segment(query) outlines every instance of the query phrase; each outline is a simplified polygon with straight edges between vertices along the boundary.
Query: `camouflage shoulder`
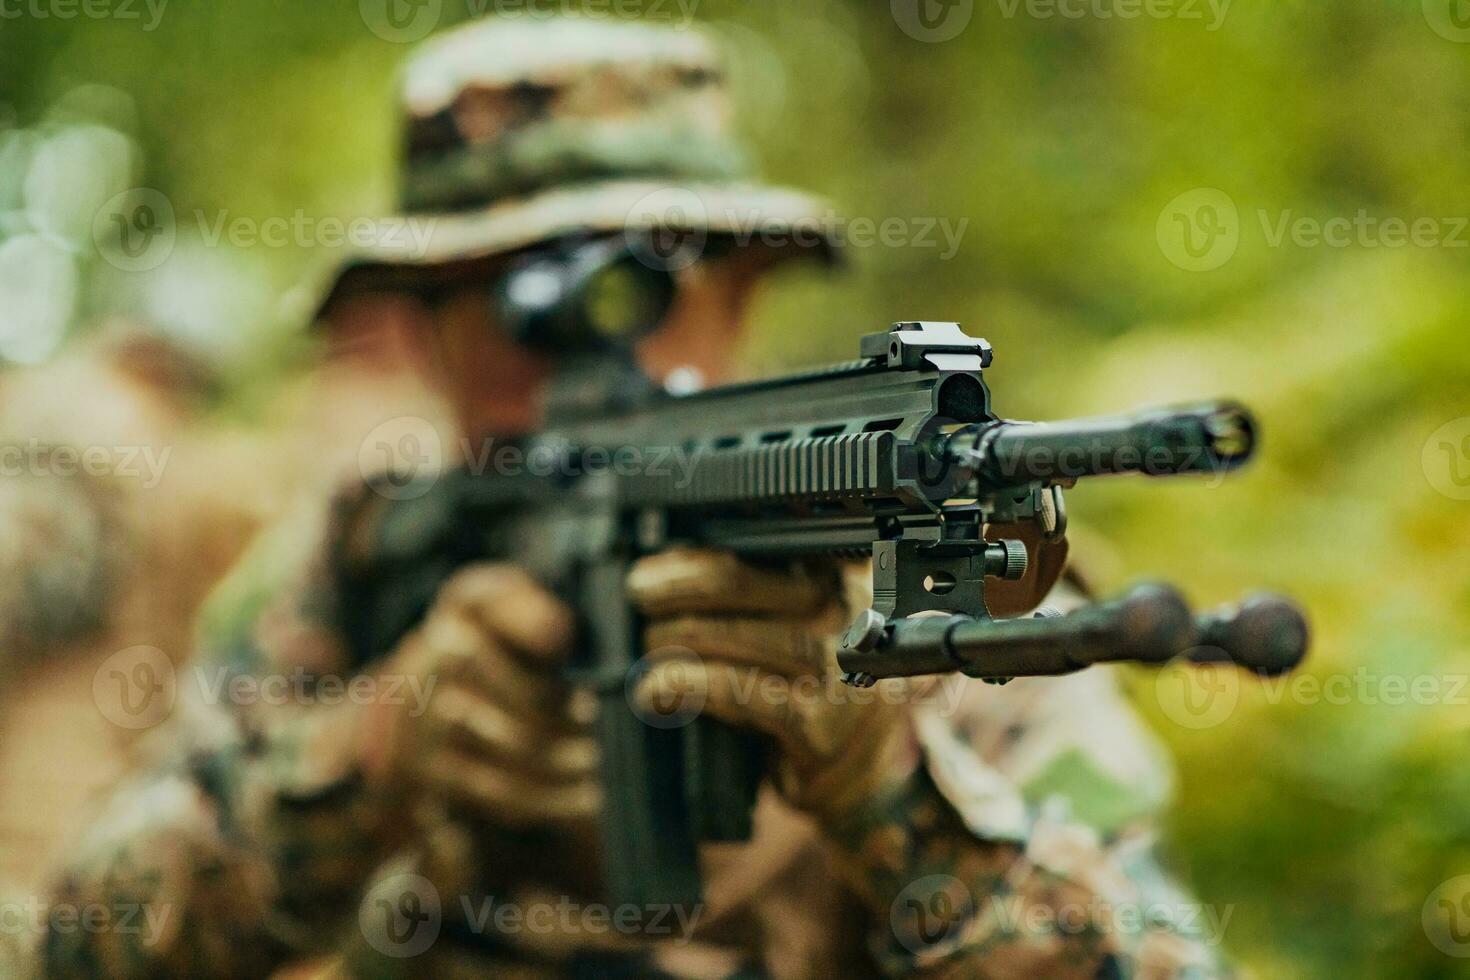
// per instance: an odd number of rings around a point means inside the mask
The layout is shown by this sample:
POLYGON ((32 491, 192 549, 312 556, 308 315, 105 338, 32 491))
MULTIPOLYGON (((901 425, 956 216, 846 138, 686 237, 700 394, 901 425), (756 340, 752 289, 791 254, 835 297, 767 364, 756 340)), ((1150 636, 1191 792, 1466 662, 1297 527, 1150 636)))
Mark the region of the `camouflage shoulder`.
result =
POLYGON ((196 624, 196 646, 201 660, 244 672, 260 672, 285 663, 311 668, 331 669, 339 665, 332 638, 336 631, 333 593, 343 525, 369 502, 370 490, 360 481, 342 485, 336 492, 299 503, 281 520, 261 532, 205 601, 196 624))

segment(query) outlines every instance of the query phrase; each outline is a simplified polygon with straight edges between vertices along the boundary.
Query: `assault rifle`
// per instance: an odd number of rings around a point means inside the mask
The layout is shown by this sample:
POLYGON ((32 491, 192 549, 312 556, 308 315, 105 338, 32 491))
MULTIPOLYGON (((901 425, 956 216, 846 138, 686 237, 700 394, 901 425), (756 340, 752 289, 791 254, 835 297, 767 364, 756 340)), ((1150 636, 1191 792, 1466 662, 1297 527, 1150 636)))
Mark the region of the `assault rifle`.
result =
POLYGON ((859 360, 819 371, 677 395, 653 387, 626 357, 596 357, 565 373, 548 405, 545 429, 519 446, 524 464, 517 473, 457 474, 425 498, 405 502, 381 527, 386 542, 437 522, 454 530, 432 549, 444 567, 404 561, 420 588, 377 592, 369 635, 392 635, 423 609, 451 563, 494 557, 521 563, 578 609, 587 657, 576 672, 599 696, 608 885, 619 903, 696 903, 700 896, 698 843, 748 839, 755 793, 764 769, 759 741, 704 717, 681 727, 653 725, 632 707, 629 691, 638 674, 642 626, 624 598, 624 578, 635 559, 680 543, 727 550, 757 561, 859 555, 872 558, 875 602, 849 628, 838 657, 848 683, 869 686, 884 678, 954 672, 989 680, 1061 674, 1102 662, 1230 661, 1263 675, 1291 670, 1309 642, 1305 620, 1289 601, 1260 595, 1237 607, 1196 617, 1168 585, 1141 585, 1121 598, 1066 614, 995 620, 986 607, 986 582, 1025 577, 1029 553, 1021 540, 989 537, 992 527, 1030 523, 1055 540, 1066 533, 1064 490, 1083 477, 1111 474, 1221 474, 1246 464, 1256 447, 1256 422, 1243 406, 1226 401, 1076 422, 1005 422, 995 414, 985 375, 992 347, 952 323, 910 322, 862 338, 859 360))

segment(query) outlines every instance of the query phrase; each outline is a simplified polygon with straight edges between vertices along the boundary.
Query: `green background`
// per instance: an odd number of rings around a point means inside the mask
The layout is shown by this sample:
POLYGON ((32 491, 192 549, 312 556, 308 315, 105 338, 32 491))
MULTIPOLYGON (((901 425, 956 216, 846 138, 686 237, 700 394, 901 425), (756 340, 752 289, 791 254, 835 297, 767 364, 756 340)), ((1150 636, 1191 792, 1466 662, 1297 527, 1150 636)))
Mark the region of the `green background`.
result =
MULTIPOLYGON (((789 278, 762 300, 750 354, 754 369, 851 356, 856 335, 900 318, 958 319, 996 345, 991 381, 1003 415, 1050 418, 1223 393, 1246 399, 1263 417, 1265 454, 1251 470, 1221 485, 1119 481, 1073 493, 1082 550, 1108 589, 1142 573, 1181 581, 1199 604, 1226 600, 1255 585, 1291 591, 1311 607, 1317 643, 1306 680, 1269 688, 1217 674, 1187 691, 1178 675, 1129 674, 1138 702, 1180 757, 1180 802, 1169 824, 1169 856, 1205 902, 1233 908, 1226 938, 1231 954, 1262 976, 1463 976, 1467 961, 1446 956, 1446 925, 1470 926, 1470 901, 1446 918, 1440 884, 1470 871, 1470 692, 1462 688, 1470 666, 1470 505, 1454 478, 1470 466, 1470 317, 1470 156, 1470 3, 1369 0, 1235 4, 1220 12, 1188 0, 1152 7, 1176 15, 1123 18, 1129 0, 1067 7, 979 0, 959 36, 933 44, 905 34, 885 0, 701 1, 696 11, 734 39, 744 122, 773 178, 822 190, 853 217, 968 220, 958 252, 946 261, 935 248, 857 247, 842 278, 789 278), (1340 218, 1367 228, 1331 243, 1278 236, 1281 222, 1340 218), (1182 235, 1224 229, 1197 272, 1182 235), (1389 219, 1430 219, 1420 242, 1397 243, 1389 219)), ((114 308, 144 315, 216 353, 240 382, 240 404, 310 352, 300 326, 312 294, 314 257, 294 250, 185 247, 194 209, 245 217, 381 213, 393 197, 393 69, 408 48, 370 32, 356 2, 234 2, 167 6, 153 31, 141 2, 137 18, 0 17, 0 239, 31 235, 48 192, 63 219, 43 237, 77 269, 75 330, 114 308), (104 194, 138 183, 163 191, 182 217, 180 249, 154 273, 125 275, 96 260, 86 226, 104 194), (137 138, 108 176, 62 183, 60 192, 18 180, 38 145, 81 118, 101 117, 137 138), (85 87, 115 85, 134 101, 85 87)), ((443 0, 443 24, 486 7, 471 0, 443 0)), ((678 6, 649 0, 650 19, 678 20, 678 6)))

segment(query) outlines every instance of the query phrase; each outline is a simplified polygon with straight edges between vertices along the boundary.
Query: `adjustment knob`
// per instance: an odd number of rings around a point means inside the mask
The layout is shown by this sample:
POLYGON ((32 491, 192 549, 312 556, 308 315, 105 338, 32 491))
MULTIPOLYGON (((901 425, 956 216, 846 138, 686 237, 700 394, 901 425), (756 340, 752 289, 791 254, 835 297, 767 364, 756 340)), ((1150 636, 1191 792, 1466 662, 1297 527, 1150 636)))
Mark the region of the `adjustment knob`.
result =
POLYGON ((841 643, 843 649, 864 652, 870 652, 877 649, 886 638, 885 618, 876 611, 870 608, 859 613, 842 638, 841 643))
POLYGON ((1017 581, 1024 577, 1029 567, 1029 558, 1025 543, 1016 539, 1004 539, 988 546, 985 554, 986 574, 1008 581, 1017 581))

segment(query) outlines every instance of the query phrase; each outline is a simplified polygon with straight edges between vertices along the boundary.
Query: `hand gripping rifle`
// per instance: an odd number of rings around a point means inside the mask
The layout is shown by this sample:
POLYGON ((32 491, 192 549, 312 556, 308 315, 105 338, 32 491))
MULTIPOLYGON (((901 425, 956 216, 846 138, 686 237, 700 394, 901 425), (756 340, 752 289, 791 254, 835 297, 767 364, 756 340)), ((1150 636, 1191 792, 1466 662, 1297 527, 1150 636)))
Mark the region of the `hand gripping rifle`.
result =
POLYGON ((1102 662, 1162 663, 1177 656, 1230 661, 1263 675, 1289 671, 1305 653, 1308 627, 1286 599, 1259 595, 1238 607, 1195 617, 1172 587, 1144 584, 1116 600, 1060 615, 1047 611, 1025 619, 994 619, 985 605, 988 580, 1020 580, 1029 565, 1022 541, 986 537, 991 526, 1033 522, 1055 540, 1065 534, 1064 490, 1081 477, 1123 473, 1158 475, 1223 473, 1244 465, 1255 449, 1256 424, 1244 406, 1225 402, 1069 422, 1004 422, 994 414, 985 375, 992 347, 952 323, 914 322, 862 338, 861 360, 819 371, 677 395, 655 390, 625 358, 593 358, 585 371, 569 370, 549 403, 545 429, 521 445, 524 472, 465 475, 456 505, 480 539, 461 556, 519 561, 567 598, 579 612, 586 656, 576 673, 599 694, 607 879, 618 903, 696 903, 701 895, 698 842, 748 839, 756 790, 764 770, 760 741, 705 717, 680 726, 639 715, 630 697, 639 673, 642 626, 623 594, 626 572, 637 558, 680 543, 730 551, 757 561, 823 556, 872 557, 875 605, 857 616, 838 651, 845 681, 859 686, 894 677, 954 672, 991 680, 1066 673, 1102 662))

